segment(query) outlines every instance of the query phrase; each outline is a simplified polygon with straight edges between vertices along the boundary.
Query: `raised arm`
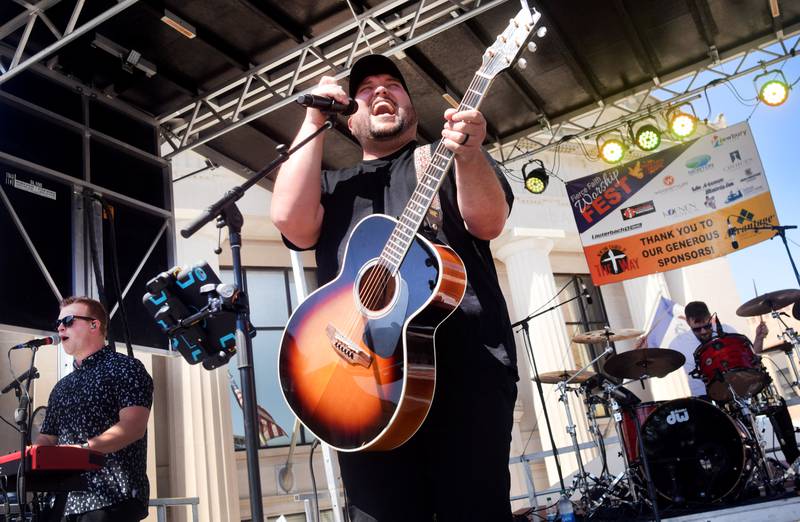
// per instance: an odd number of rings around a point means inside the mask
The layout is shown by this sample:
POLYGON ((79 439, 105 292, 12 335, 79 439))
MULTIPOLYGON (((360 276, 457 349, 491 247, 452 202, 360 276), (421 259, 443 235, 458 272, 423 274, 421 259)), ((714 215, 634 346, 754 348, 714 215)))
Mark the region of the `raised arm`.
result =
POLYGON ((448 109, 444 115, 446 121, 442 133, 444 146, 454 153, 455 175, 458 205, 468 231, 476 237, 486 240, 495 239, 502 231, 509 213, 509 209, 504 192, 492 166, 484 154, 481 145, 486 135, 486 120, 478 110, 471 110, 458 112, 454 109, 448 109))
MULTIPOLYGON (((320 202, 321 194, 321 166, 324 142, 324 133, 293 154, 283 165, 276 177, 270 209, 271 219, 280 232, 292 243, 301 248, 309 248, 315 245, 319 236, 323 213, 323 208, 320 202)), ((320 110, 308 108, 306 112, 305 118, 294 141, 295 144, 312 133, 325 123, 326 117, 320 110)), ((311 93, 332 98, 347 104, 348 98, 344 90, 336 82, 334 78, 325 76, 311 93)))

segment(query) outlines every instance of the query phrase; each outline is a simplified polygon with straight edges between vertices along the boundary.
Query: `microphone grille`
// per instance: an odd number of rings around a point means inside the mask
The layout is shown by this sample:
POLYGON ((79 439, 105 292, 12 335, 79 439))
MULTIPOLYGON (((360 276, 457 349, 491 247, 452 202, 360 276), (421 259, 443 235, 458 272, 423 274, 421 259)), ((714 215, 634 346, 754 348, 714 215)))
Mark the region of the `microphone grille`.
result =
POLYGON ((59 344, 61 340, 60 336, 58 334, 54 334, 50 336, 49 337, 50 341, 52 341, 47 344, 59 344))

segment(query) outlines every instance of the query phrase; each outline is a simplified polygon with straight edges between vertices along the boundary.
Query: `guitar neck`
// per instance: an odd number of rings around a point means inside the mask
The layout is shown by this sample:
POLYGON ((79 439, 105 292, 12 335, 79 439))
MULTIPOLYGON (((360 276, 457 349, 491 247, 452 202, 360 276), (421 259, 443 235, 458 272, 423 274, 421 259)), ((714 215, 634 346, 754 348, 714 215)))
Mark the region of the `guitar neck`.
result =
MULTIPOLYGON (((397 271, 432 203, 453 161, 454 156, 453 152, 446 148, 440 140, 423 175, 418 179, 418 183, 395 228, 385 246, 380 257, 384 265, 393 274, 397 271)), ((478 109, 494 77, 487 77, 479 70, 474 76, 470 85, 458 107, 458 112, 478 109)))

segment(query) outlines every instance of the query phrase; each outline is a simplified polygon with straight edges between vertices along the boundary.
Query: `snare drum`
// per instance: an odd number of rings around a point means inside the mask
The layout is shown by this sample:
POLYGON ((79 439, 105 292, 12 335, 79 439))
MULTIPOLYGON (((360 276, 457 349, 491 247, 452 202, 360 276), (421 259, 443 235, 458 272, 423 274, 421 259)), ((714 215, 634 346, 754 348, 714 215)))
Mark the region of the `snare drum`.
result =
POLYGON ((769 377, 760 360, 753 351, 751 343, 747 337, 739 334, 726 334, 720 337, 712 339, 702 344, 696 349, 694 354, 696 369, 705 384, 709 397, 718 402, 725 402, 732 399, 728 385, 741 397, 751 397, 760 392, 769 381, 769 377))

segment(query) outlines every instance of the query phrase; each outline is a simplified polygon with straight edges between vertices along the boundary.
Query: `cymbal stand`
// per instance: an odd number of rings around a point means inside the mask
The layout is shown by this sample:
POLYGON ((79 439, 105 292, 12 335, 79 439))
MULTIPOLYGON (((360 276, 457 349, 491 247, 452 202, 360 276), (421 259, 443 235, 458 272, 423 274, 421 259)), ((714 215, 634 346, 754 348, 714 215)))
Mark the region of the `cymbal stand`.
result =
POLYGON ((576 377, 592 367, 599 359, 614 351, 609 347, 568 379, 559 382, 556 385, 560 395, 558 400, 563 403, 567 419, 567 425, 566 430, 570 435, 579 471, 575 478, 578 488, 583 496, 586 497, 589 490, 589 485, 587 479, 589 476, 585 469, 577 436, 576 427, 572 415, 568 397, 569 385, 576 377))
POLYGON ((559 392, 559 402, 563 403, 567 419, 566 431, 570 435, 579 471, 574 478, 574 483, 577 483, 577 487, 580 491, 582 496, 586 496, 588 492, 587 474, 581 457, 579 443, 577 438, 576 429, 571 412, 568 396, 568 392, 572 390, 568 386, 569 379, 559 382, 556 386, 559 392))
MULTIPOLYGON (((793 372, 794 380, 791 384, 792 389, 800 388, 800 375, 793 356, 800 358, 800 336, 796 330, 786 324, 781 315, 781 312, 777 310, 773 310, 770 315, 783 325, 783 332, 780 334, 783 339, 789 342, 792 348, 784 351, 790 363, 793 372)), ((798 393, 796 389, 794 393, 798 393)))

